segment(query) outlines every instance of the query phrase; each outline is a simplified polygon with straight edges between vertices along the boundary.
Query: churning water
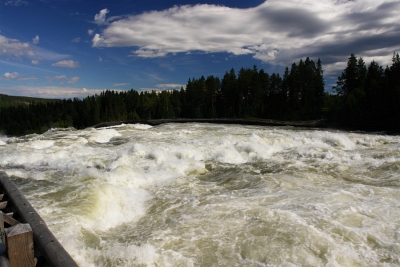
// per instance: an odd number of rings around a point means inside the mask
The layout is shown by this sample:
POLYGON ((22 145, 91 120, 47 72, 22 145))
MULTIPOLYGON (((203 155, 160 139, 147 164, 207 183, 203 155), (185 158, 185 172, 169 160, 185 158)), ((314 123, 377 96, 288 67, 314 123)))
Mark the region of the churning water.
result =
POLYGON ((322 130, 309 130, 286 127, 266 127, 199 124, 170 124, 154 127, 138 124, 99 129, 73 130, 52 130, 44 134, 13 138, 0 137, 0 167, 10 176, 43 218, 55 235, 80 266, 326 266, 400 266, 400 137, 383 135, 322 130))

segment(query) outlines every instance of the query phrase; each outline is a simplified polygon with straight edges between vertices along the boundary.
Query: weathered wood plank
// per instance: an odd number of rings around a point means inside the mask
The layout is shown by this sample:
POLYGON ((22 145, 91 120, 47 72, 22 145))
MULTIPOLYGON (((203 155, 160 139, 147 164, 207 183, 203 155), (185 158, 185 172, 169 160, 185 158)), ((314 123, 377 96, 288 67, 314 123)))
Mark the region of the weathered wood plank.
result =
POLYGON ((2 212, 3 222, 4 225, 4 222, 10 225, 11 226, 15 225, 19 223, 20 222, 16 220, 7 214, 3 213, 2 212))
POLYGON ((59 267, 78 267, 78 266, 69 254, 68 254, 48 228, 43 220, 26 199, 11 180, 5 172, 0 171, 0 184, 4 189, 4 193, 9 197, 9 201, 13 203, 16 211, 23 222, 29 223, 33 231, 33 235, 36 247, 39 249, 50 266, 59 267))
POLYGON ((33 245, 33 234, 32 229, 29 224, 18 224, 11 227, 5 229, 6 237, 6 243, 7 251, 10 267, 35 267, 34 250, 33 245))

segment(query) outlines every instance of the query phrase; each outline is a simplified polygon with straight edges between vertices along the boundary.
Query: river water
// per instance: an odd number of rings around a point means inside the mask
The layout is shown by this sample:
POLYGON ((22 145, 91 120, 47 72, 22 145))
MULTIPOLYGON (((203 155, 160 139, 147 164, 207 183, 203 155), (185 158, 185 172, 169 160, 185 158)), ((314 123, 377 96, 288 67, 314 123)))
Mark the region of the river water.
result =
POLYGON ((167 124, 154 127, 137 124, 98 129, 74 130, 52 130, 40 135, 33 135, 16 138, 0 137, 0 167, 10 176, 47 223, 50 229, 80 266, 334 266, 400 266, 400 137, 374 133, 360 133, 292 128, 204 124, 167 124))

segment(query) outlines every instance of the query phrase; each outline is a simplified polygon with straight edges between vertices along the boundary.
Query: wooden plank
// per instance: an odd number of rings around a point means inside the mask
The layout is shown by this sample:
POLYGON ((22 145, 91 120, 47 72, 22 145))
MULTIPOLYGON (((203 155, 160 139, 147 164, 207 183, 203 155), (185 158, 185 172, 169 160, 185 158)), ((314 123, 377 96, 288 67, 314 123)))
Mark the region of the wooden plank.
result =
POLYGON ((4 225, 4 222, 10 225, 11 226, 15 225, 19 223, 20 222, 16 220, 7 214, 3 213, 2 212, 3 223, 4 225))
POLYGON ((11 267, 35 267, 34 251, 33 242, 33 234, 32 229, 29 224, 18 224, 11 227, 5 229, 6 235, 6 245, 9 262, 11 267))
POLYGON ((7 205, 7 201, 2 201, 4 202, 0 202, 0 209, 5 209, 7 205))
POLYGON ((4 192, 8 197, 10 202, 14 204, 13 206, 23 222, 29 223, 33 231, 33 235, 36 246, 46 260, 49 266, 58 267, 78 267, 78 266, 69 254, 65 250, 59 242, 47 227, 45 222, 43 220, 26 199, 4 171, 0 171, 0 187, 4 187, 4 192))

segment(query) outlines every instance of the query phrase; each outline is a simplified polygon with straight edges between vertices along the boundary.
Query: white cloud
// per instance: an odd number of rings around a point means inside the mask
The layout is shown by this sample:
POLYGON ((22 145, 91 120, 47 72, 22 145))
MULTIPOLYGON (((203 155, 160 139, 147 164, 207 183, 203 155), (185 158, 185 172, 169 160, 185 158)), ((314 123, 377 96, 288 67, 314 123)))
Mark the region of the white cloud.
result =
POLYGON ((69 87, 57 86, 0 86, 0 92, 11 95, 20 96, 28 96, 35 97, 56 99, 73 98, 75 97, 82 98, 86 97, 90 95, 99 94, 106 89, 94 89, 69 87))
POLYGON ((9 80, 16 79, 21 75, 17 72, 12 72, 14 73, 7 72, 5 73, 4 73, 3 77, 5 78, 3 79, 9 80))
POLYGON ((93 30, 89 29, 88 30, 88 34, 89 36, 93 34, 95 32, 93 30))
POLYGON ((69 68, 78 68, 80 67, 79 62, 78 62, 71 60, 62 60, 64 61, 60 61, 56 63, 52 64, 52 66, 64 67, 69 68))
POLYGON ((103 61, 102 57, 99 56, 98 59, 98 61, 102 62, 103 61))
POLYGON ((104 41, 104 37, 103 39, 99 34, 95 34, 95 35, 92 40, 93 46, 99 46, 98 44, 102 43, 104 41))
POLYGON ((0 35, 0 56, 11 56, 19 58, 19 57, 26 56, 31 57, 35 57, 35 54, 32 48, 29 43, 23 43, 16 39, 11 39, 6 37, 2 35, 0 35))
POLYGON ((166 90, 181 89, 181 87, 185 88, 187 86, 184 84, 157 84, 156 87, 161 90, 166 90))
MULTIPOLYGON (((64 55, 41 48, 37 46, 33 46, 27 42, 25 43, 20 41, 16 39, 8 38, 0 34, 0 57, 6 57, 6 59, 13 58, 20 59, 24 57, 30 58, 32 60, 32 64, 36 65, 36 63, 39 63, 39 60, 60 60, 68 57, 68 55, 64 55)), ((37 36, 31 41, 35 42, 35 40, 39 41, 39 37, 37 36)))
POLYGON ((162 50, 158 50, 142 49, 138 49, 137 51, 133 50, 132 53, 137 56, 145 58, 150 58, 163 57, 167 55, 169 53, 167 52, 162 50))
POLYGON ((46 76, 45 78, 50 82, 52 82, 56 80, 65 80, 68 78, 64 75, 59 75, 57 76, 46 76))
POLYGON ((106 14, 110 12, 109 11, 106 7, 105 9, 103 9, 99 12, 100 13, 95 15, 94 20, 97 24, 104 24, 106 20, 106 14))
POLYGON ((80 79, 80 77, 79 76, 75 76, 71 78, 66 82, 69 84, 73 84, 77 83, 80 79))
POLYGON ((41 47, 35 47, 35 54, 38 59, 43 60, 47 60, 54 61, 64 59, 70 56, 65 54, 60 54, 55 52, 40 48, 41 47))
POLYGON ((26 5, 30 4, 26 1, 22 0, 10 0, 6 2, 5 5, 16 6, 26 5))
MULTIPOLYGON (((93 47, 133 47, 132 56, 148 58, 161 57, 171 54, 196 51, 209 52, 226 52, 236 55, 248 54, 266 63, 286 65, 305 57, 321 57, 324 67, 330 68, 347 58, 349 54, 353 52, 361 56, 379 48, 386 48, 385 52, 372 55, 376 57, 389 55, 386 61, 390 62, 390 54, 395 50, 400 50, 397 33, 400 32, 400 22, 396 11, 400 9, 400 0, 366 0, 362 1, 328 0, 313 1, 305 0, 269 0, 254 8, 243 9, 212 5, 177 6, 161 11, 153 11, 118 19, 109 24, 100 34, 96 34, 92 40, 93 47)), ((97 15, 97 21, 105 21, 105 14, 109 11, 105 9, 97 15)))
POLYGON ((45 77, 49 83, 50 82, 58 81, 61 83, 59 84, 64 84, 65 82, 69 84, 73 84, 77 83, 80 79, 80 77, 79 76, 75 76, 71 78, 66 77, 68 76, 63 75, 59 75, 57 76, 47 76, 45 77))
POLYGON ((36 37, 33 38, 32 41, 33 44, 38 44, 39 42, 39 37, 37 34, 36 37))
POLYGON ((73 39, 72 38, 71 42, 78 43, 82 40, 80 39, 82 38, 78 37, 73 39))
POLYGON ((117 87, 129 85, 129 83, 115 83, 117 84, 113 84, 113 86, 117 87))

